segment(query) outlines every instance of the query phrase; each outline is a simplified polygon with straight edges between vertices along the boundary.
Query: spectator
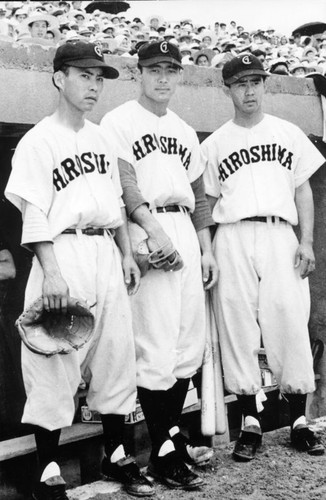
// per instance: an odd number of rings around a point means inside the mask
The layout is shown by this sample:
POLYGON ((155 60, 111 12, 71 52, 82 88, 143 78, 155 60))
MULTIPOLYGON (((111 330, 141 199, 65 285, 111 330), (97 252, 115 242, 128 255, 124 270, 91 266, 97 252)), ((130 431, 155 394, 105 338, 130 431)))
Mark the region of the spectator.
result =
POLYGON ((278 58, 280 59, 276 60, 271 64, 270 69, 270 73, 274 74, 283 75, 289 75, 289 70, 287 61, 283 58, 278 58))
POLYGON ((20 26, 20 34, 25 33, 29 33, 31 38, 46 39, 46 34, 49 29, 58 28, 58 22, 55 17, 47 14, 32 14, 23 21, 20 26))
POLYGON ((203 49, 196 52, 193 56, 193 60, 195 65, 205 67, 210 67, 211 65, 212 58, 214 57, 214 53, 212 50, 208 49, 203 49))
POLYGON ((292 76, 299 77, 305 77, 305 76, 307 72, 307 65, 305 65, 305 64, 300 62, 295 64, 290 67, 290 73, 292 76))

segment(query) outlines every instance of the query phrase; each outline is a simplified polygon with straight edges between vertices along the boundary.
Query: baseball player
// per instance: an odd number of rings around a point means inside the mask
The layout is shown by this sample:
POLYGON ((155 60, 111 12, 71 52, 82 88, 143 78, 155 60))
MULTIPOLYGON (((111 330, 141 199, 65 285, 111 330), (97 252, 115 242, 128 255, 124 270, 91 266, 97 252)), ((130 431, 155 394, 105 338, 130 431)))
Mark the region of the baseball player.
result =
POLYGON ((324 450, 315 435, 307 426, 305 415, 306 394, 315 390, 314 375, 308 328, 309 308, 310 302, 307 276, 316 268, 313 247, 313 200, 308 178, 324 163, 323 157, 298 127, 286 121, 264 113, 262 104, 267 74, 258 58, 250 54, 243 54, 226 63, 222 71, 227 94, 232 100, 235 112, 234 118, 222 126, 203 142, 202 149, 208 161, 204 176, 207 194, 213 208, 213 218, 218 225, 213 246, 219 269, 219 284, 212 293, 218 326, 226 386, 227 390, 237 395, 244 419, 243 429, 233 451, 234 459, 251 460, 261 442, 262 434, 257 406, 261 387, 258 353, 262 339, 270 367, 290 408, 291 434, 292 445, 313 455, 323 454, 324 450), (300 225, 300 238, 299 243, 291 226, 300 225))
POLYGON ((84 299, 92 308, 95 318, 95 330, 91 341, 79 352, 47 358, 31 352, 22 344, 22 368, 27 397, 22 422, 35 425, 35 436, 40 465, 39 481, 35 486, 33 498, 37 500, 62 500, 68 498, 56 459, 61 428, 72 425, 75 410, 73 398, 82 379, 89 384, 87 399, 89 407, 101 414, 106 455, 102 464, 102 473, 123 482, 128 492, 138 496, 153 495, 153 489, 148 480, 141 475, 134 460, 126 456, 123 443, 124 417, 134 408, 136 389, 135 356, 130 307, 127 291, 134 294, 139 284, 139 270, 133 259, 125 223, 125 210, 121 201, 121 189, 116 159, 113 149, 98 126, 85 119, 85 113, 93 108, 101 93, 104 78, 117 79, 119 72, 106 64, 99 48, 91 43, 79 42, 74 44, 67 43, 58 48, 55 55, 53 81, 59 92, 59 103, 55 112, 42 120, 21 139, 13 158, 13 168, 6 190, 6 196, 23 214, 22 244, 32 249, 35 254, 25 293, 26 307, 42 294, 45 309, 65 313, 68 296, 84 299), (121 258, 116 242, 122 253, 121 258))
POLYGON ((136 345, 138 394, 147 424, 152 444, 149 472, 171 487, 190 489, 203 485, 203 480, 187 467, 187 463, 200 463, 208 460, 212 455, 212 450, 207 447, 192 447, 180 431, 179 422, 190 379, 196 373, 202 362, 205 340, 204 288, 209 289, 216 283, 216 265, 212 254, 209 227, 212 222, 203 187, 202 176, 204 167, 196 132, 167 107, 179 81, 182 67, 180 52, 175 45, 164 41, 144 44, 139 50, 140 90, 139 99, 130 101, 109 112, 102 120, 101 126, 110 137, 114 137, 118 150, 120 173, 126 207, 130 218, 144 230, 149 251, 159 253, 163 262, 172 253, 172 263, 160 269, 150 268, 142 279, 138 294, 132 298, 133 323, 136 345))

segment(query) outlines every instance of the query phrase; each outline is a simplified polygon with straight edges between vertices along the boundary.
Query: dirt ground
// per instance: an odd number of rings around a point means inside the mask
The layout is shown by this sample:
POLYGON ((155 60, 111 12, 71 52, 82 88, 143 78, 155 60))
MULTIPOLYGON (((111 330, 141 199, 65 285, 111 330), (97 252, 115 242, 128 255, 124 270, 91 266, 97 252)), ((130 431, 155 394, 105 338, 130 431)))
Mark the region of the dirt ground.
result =
MULTIPOLYGON (((326 500, 326 455, 315 457, 310 456, 306 453, 297 452, 291 448, 289 438, 289 427, 264 434, 263 443, 254 461, 247 463, 239 463, 234 461, 231 456, 234 443, 221 447, 216 448, 216 452, 209 465, 196 470, 204 478, 206 484, 200 490, 189 492, 170 489, 156 483, 156 493, 153 500, 195 500, 199 499, 234 500, 326 500)), ((117 492, 111 495, 97 495, 93 500, 129 500, 133 498, 122 492, 117 492)), ((326 419, 321 419, 313 427, 320 437, 326 448, 326 419)))

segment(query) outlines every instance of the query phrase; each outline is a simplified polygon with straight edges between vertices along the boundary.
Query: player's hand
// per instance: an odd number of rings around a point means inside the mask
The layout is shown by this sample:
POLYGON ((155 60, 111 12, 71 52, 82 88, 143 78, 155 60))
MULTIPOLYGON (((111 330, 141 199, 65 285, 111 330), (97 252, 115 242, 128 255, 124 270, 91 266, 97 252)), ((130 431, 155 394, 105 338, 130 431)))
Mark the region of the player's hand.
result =
POLYGON ((124 280, 127 287, 128 295, 134 295, 138 291, 140 284, 140 271, 134 259, 131 255, 123 256, 122 262, 122 266, 124 275, 124 280))
POLYGON ((300 269, 300 275, 303 279, 310 275, 315 269, 315 258, 313 250, 312 245, 307 243, 300 243, 300 244, 296 252, 295 259, 295 263, 294 267, 300 269))
POLYGON ((162 249, 164 257, 171 253, 171 250, 175 249, 174 248, 172 241, 162 228, 155 230, 155 232, 149 235, 149 236, 147 240, 147 245, 150 252, 150 253, 155 252, 160 249, 162 249))
POLYGON ((204 252, 201 258, 202 272, 204 287, 205 290, 209 290, 216 285, 218 277, 218 270, 216 262, 212 252, 204 252))
POLYGON ((45 311, 50 311, 59 312, 65 314, 67 311, 67 303, 69 295, 69 289, 66 281, 62 278, 61 274, 57 273, 53 275, 45 275, 43 282, 43 303, 45 311))

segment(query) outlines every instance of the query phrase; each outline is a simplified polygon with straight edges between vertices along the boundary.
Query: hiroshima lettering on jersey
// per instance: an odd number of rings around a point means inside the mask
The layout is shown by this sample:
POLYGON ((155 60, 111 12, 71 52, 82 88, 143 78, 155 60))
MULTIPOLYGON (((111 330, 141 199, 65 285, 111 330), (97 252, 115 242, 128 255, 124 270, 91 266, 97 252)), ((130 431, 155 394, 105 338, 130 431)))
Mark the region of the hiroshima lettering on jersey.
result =
POLYGON ((183 165, 187 170, 189 166, 191 159, 191 154, 186 147, 179 143, 177 138, 173 137, 169 137, 161 136, 159 138, 154 134, 146 134, 138 140, 134 142, 133 147, 133 153, 136 160, 139 161, 149 154, 158 149, 164 154, 173 155, 179 155, 181 159, 183 165))
POLYGON ((244 148, 234 152, 220 162, 218 167, 219 173, 219 179, 222 183, 231 175, 241 168, 244 165, 252 164, 260 162, 271 162, 278 161, 280 165, 281 165, 291 171, 293 157, 293 153, 280 145, 273 143, 274 144, 258 145, 253 146, 248 150, 244 148))
POLYGON ((60 163, 60 167, 53 169, 53 181, 56 191, 63 189, 72 181, 83 174, 88 174, 94 172, 96 169, 101 175, 107 173, 110 163, 106 159, 104 154, 98 154, 90 152, 85 152, 79 156, 75 154, 74 158, 67 158, 60 163))

